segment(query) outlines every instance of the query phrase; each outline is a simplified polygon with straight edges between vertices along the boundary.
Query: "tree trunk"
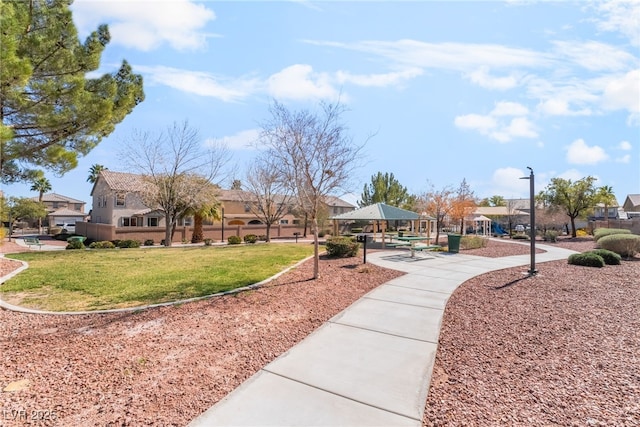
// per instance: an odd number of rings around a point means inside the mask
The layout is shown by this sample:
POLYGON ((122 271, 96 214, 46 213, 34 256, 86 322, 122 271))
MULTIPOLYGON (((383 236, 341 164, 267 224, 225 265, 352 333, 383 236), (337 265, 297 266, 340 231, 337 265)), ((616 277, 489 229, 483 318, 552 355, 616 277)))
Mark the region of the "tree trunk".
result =
POLYGON ((194 215, 194 228, 193 230, 191 242, 194 243, 199 243, 203 241, 204 240, 203 231, 203 217, 197 213, 195 214, 194 215))
POLYGON ((173 225, 170 214, 166 213, 168 214, 165 214, 165 244, 163 244, 167 247, 170 247, 172 243, 172 236, 173 232, 172 231, 173 225))
POLYGON ((314 236, 314 267, 313 280, 320 278, 319 271, 319 247, 318 226, 317 219, 313 217, 312 224, 312 229, 314 236))
POLYGON ((270 242, 271 226, 271 224, 270 223, 266 223, 266 242, 270 242))
POLYGON ((571 227, 572 229, 571 234, 572 232, 572 237, 575 238, 577 237, 577 233, 575 223, 575 217, 570 217, 571 223, 571 227))

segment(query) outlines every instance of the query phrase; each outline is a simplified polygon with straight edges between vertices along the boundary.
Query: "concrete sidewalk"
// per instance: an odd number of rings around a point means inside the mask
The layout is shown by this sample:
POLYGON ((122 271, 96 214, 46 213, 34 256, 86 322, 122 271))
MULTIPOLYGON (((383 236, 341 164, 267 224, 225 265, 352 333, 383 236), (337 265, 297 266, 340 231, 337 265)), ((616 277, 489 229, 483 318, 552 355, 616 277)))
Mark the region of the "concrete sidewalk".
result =
MULTIPOLYGON (((488 258, 468 255, 440 253, 433 255, 419 254, 412 258, 404 251, 382 251, 368 254, 368 262, 408 273, 376 288, 324 324, 300 343, 267 365, 219 402, 190 423, 191 427, 218 426, 421 426, 445 305, 452 292, 464 281, 486 272, 512 267, 529 265, 530 254, 500 258, 488 258)), ((537 262, 565 259, 575 252, 546 245, 536 245, 548 252, 535 255, 537 262)))

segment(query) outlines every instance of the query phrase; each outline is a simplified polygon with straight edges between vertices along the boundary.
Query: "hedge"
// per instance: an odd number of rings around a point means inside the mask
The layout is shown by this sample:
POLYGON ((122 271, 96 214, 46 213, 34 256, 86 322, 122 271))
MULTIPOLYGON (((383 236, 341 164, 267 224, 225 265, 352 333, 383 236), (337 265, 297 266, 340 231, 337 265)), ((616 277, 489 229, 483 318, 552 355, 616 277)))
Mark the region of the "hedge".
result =
POLYGON ((585 252, 586 253, 573 254, 569 256, 568 261, 569 264, 574 265, 594 267, 600 268, 605 266, 605 262, 603 258, 595 253, 585 252))
POLYGON ((594 234, 594 239, 596 242, 601 238, 609 235, 622 234, 631 234, 631 231, 627 229, 609 228, 599 228, 594 231, 593 236, 594 234))
POLYGON ((333 257, 352 257, 357 255, 360 245, 356 242, 354 238, 348 237, 333 237, 326 240, 326 248, 328 256, 333 257))
POLYGON ((601 237, 598 241, 598 245, 600 248, 612 251, 620 255, 620 256, 630 258, 640 251, 640 236, 631 234, 614 234, 601 237))

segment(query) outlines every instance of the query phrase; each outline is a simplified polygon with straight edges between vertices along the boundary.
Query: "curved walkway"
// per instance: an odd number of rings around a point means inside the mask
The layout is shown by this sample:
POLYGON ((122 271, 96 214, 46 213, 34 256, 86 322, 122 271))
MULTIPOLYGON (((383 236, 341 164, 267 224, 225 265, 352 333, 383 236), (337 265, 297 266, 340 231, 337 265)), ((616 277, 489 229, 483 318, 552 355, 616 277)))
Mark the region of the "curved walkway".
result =
MULTIPOLYGON (((190 423, 190 427, 240 425, 249 426, 421 426, 445 305, 452 292, 463 282, 475 276, 494 270, 529 265, 530 255, 490 258, 459 254, 438 253, 410 258, 405 251, 382 251, 368 254, 368 262, 408 273, 378 287, 327 322, 297 345, 263 368, 220 401, 190 423)), ((536 245, 548 252, 536 254, 537 262, 566 259, 573 251, 546 245, 536 245)))

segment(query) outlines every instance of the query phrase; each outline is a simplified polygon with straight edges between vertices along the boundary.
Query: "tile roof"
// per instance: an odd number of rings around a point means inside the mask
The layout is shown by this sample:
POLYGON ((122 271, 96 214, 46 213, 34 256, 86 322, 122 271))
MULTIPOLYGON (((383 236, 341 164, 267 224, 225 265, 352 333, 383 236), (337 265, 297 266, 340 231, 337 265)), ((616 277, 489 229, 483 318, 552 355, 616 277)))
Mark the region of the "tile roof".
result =
POLYGON ((142 176, 137 174, 120 172, 116 172, 109 170, 101 170, 100 175, 111 189, 116 191, 135 192, 139 191, 143 187, 142 176))
MULTIPOLYGON (((42 202, 59 202, 76 203, 80 203, 85 204, 86 202, 69 197, 55 193, 47 193, 43 195, 42 202)), ((39 195, 31 198, 33 200, 39 201, 39 195)))

